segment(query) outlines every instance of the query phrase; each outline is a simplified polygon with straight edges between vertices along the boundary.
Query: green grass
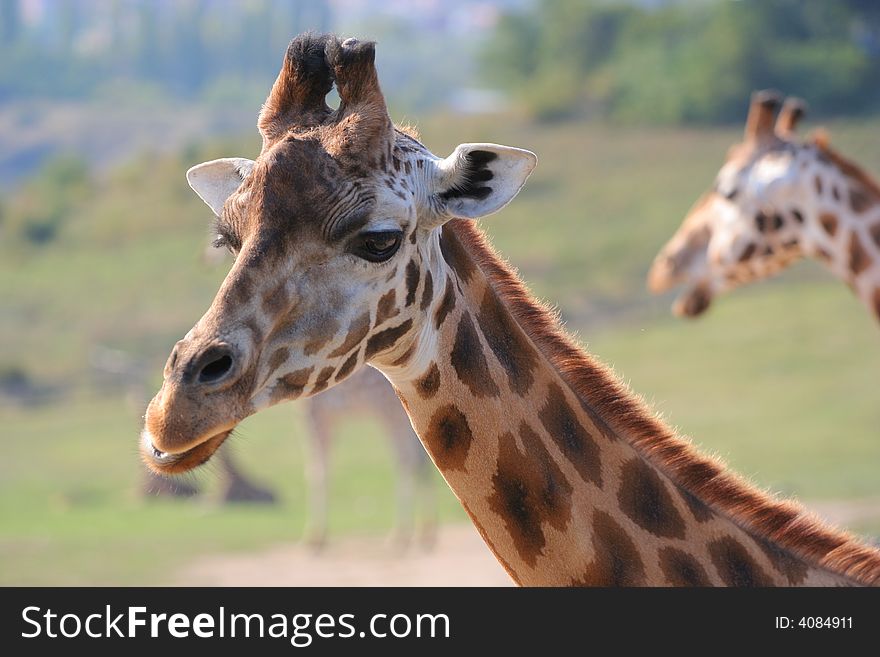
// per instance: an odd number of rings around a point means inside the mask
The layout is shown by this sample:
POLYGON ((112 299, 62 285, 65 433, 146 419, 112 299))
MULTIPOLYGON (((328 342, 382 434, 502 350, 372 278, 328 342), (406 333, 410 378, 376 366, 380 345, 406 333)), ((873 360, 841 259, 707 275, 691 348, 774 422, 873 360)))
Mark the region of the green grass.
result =
MULTIPOLYGON (((119 399, 80 399, 39 411, 4 411, 3 424, 7 453, 0 466, 0 584, 156 584, 173 581, 175 569, 202 553, 251 550, 277 542, 300 540, 306 519, 306 488, 304 478, 305 439, 297 403, 275 407, 242 423, 231 445, 245 471, 280 494, 279 506, 222 506, 216 502, 217 479, 214 465, 190 479, 203 488, 203 499, 171 501, 141 498, 138 493, 141 475, 135 447, 138 428, 135 416, 119 399)), ((333 450, 329 529, 331 537, 345 534, 387 532, 393 523, 393 474, 390 444, 381 433, 381 424, 360 421, 342 424, 333 450)), ((441 521, 465 521, 464 512, 436 474, 441 521)))
MULTIPOLYGON (((845 287, 814 265, 800 265, 778 280, 744 289, 717 301, 704 319, 688 323, 669 316, 670 298, 651 298, 643 281, 651 259, 713 177, 739 130, 623 130, 576 124, 537 127, 518 120, 437 118, 420 125, 425 142, 444 155, 462 141, 495 141, 534 149, 541 163, 518 201, 483 223, 499 250, 515 264, 539 296, 557 302, 578 337, 704 449, 719 454, 760 485, 808 499, 880 498, 880 414, 876 382, 880 361, 877 327, 845 287)), ((144 502, 136 493, 140 475, 135 446, 138 419, 119 396, 96 392, 88 361, 96 345, 119 347, 142 359, 151 387, 158 384, 169 349, 205 311, 224 273, 198 264, 210 217, 207 209, 188 189, 182 174, 194 162, 220 155, 254 155, 254 139, 236 148, 203 150, 175 158, 144 158, 97 181, 92 196, 71 208, 56 242, 42 249, 24 246, 0 223, 0 367, 20 366, 38 383, 62 383, 70 393, 57 404, 26 408, 0 406, 0 432, 5 450, 0 469, 0 584, 161 583, 172 579, 175 568, 205 552, 254 549, 300 537, 305 522, 304 437, 297 404, 278 406, 245 422, 234 445, 246 470, 279 491, 283 504, 272 508, 225 508, 209 502, 217 481, 210 471, 199 476, 208 501, 144 502)), ((389 448, 375 425, 347 424, 335 450, 330 527, 334 535, 386 531, 392 522, 392 474, 389 448)), ((833 126, 834 143, 870 170, 880 171, 880 132, 877 120, 833 126)), ((442 519, 464 521, 464 515, 448 490, 441 498, 442 519)), ((877 532, 880 526, 871 522, 855 529, 877 532)))
POLYGON ((707 451, 720 455, 739 471, 759 484, 806 499, 870 497, 880 498, 880 434, 880 410, 875 382, 880 367, 877 328, 848 290, 834 281, 807 283, 788 280, 743 291, 719 302, 702 321, 688 322, 672 319, 646 321, 639 326, 603 331, 590 340, 591 349, 612 365, 668 419, 707 451))

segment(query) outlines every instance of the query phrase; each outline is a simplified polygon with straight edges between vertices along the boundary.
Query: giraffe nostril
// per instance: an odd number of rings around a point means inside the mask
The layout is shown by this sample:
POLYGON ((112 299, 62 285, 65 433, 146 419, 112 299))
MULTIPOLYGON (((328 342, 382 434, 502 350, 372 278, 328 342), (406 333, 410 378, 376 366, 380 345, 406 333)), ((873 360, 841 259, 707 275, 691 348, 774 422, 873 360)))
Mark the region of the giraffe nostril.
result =
POLYGON ((198 361, 196 369, 197 372, 196 379, 197 384, 214 384, 226 380, 231 374, 235 368, 235 361, 231 349, 225 346, 216 346, 207 350, 198 361))
POLYGON ((175 345, 175 346, 164 368, 163 374, 166 379, 171 375, 178 361, 179 349, 179 345, 175 345))
POLYGON ((229 355, 225 355, 209 363, 203 367, 199 374, 198 379, 199 383, 212 383, 224 378, 232 368, 232 359, 229 355))

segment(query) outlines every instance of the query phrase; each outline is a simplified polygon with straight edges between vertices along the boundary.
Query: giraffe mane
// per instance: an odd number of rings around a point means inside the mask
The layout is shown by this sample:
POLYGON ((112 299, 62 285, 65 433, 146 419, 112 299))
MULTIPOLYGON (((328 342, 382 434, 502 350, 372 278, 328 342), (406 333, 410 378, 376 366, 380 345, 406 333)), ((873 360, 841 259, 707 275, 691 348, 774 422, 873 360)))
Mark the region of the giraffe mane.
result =
POLYGON ((419 131, 416 125, 415 125, 408 122, 404 123, 397 123, 394 125, 395 129, 414 140, 420 142, 421 137, 420 136, 419 131))
POLYGON ((817 130, 811 137, 811 142, 818 148, 822 155, 828 158, 833 164, 839 168, 844 175, 858 182, 868 191, 880 198, 880 186, 874 178, 860 166, 853 162, 831 147, 828 133, 824 130, 817 130))
POLYGON ((852 535, 828 525, 794 501, 781 499, 752 485, 717 459, 703 454, 662 420, 606 366, 578 346, 562 327, 558 314, 534 298, 511 266, 496 253, 482 230, 468 220, 454 219, 446 224, 487 277, 489 282, 522 328, 584 404, 590 399, 588 412, 601 418, 599 429, 608 429, 604 418, 614 417, 614 427, 624 434, 638 452, 683 488, 748 532, 768 540, 815 565, 841 574, 863 584, 880 585, 880 552, 862 543, 852 535))

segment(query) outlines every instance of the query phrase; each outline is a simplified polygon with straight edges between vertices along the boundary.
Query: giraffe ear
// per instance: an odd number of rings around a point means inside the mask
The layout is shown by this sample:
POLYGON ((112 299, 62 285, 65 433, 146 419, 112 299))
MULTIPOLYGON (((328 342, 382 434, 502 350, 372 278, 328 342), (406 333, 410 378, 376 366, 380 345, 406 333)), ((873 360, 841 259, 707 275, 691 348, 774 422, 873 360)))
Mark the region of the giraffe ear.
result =
POLYGON ((228 197, 236 191, 251 172, 254 165, 254 161, 244 158, 222 158, 197 165, 189 169, 186 174, 187 180, 190 186, 218 217, 221 215, 224 204, 228 197))
POLYGON ((537 155, 527 150, 487 143, 460 144, 452 154, 438 164, 435 182, 434 194, 447 215, 465 218, 477 218, 497 212, 511 201, 521 189, 537 163, 537 155))

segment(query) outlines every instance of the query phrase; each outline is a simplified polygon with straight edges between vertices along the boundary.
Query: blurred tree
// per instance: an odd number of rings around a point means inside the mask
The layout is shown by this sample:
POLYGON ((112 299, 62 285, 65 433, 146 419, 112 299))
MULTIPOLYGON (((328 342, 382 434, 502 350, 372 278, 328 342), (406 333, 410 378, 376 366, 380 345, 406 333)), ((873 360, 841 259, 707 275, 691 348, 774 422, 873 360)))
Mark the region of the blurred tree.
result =
POLYGON ((56 237, 72 207, 87 198, 92 188, 92 180, 85 162, 80 158, 70 155, 62 155, 51 160, 22 188, 9 201, 5 208, 0 227, 8 239, 21 243, 39 246, 49 243, 56 237))
POLYGON ((877 111, 880 76, 880 3, 856 0, 834 3, 821 0, 742 0, 738 2, 669 2, 652 5, 634 2, 582 2, 578 0, 538 0, 531 10, 504 16, 483 56, 486 73, 517 95, 537 118, 548 119, 597 111, 608 117, 631 122, 679 123, 725 121, 739 118, 751 90, 772 86, 806 98, 819 115, 877 111))
POLYGON ((137 33, 134 44, 136 73, 144 79, 153 80, 161 77, 161 61, 160 40, 157 9, 155 4, 149 2, 139 3, 138 10, 137 33))
POLYGON ((19 0, 0 0, 0 42, 5 46, 14 45, 18 40, 20 34, 21 24, 21 17, 20 13, 19 0))

